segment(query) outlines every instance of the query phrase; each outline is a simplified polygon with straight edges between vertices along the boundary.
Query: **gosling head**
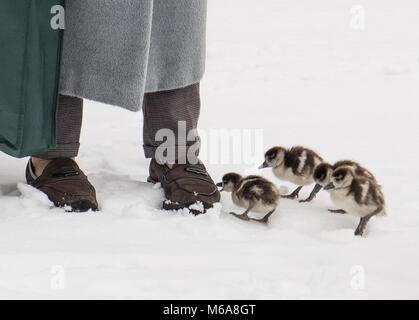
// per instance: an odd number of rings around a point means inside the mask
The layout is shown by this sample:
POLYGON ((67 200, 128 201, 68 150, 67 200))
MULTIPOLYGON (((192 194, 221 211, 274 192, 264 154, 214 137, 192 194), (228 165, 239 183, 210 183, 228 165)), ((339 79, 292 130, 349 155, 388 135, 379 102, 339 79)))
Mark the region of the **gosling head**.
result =
POLYGON ((242 177, 240 174, 234 173, 227 173, 229 174, 225 174, 222 179, 222 182, 218 183, 217 182, 217 187, 221 187, 222 188, 221 191, 232 192, 242 179, 242 177))
POLYGON ((323 187, 327 186, 331 181, 332 176, 333 172, 333 168, 331 164, 323 162, 318 165, 315 170, 313 176, 315 182, 323 187))
POLYGON ((265 159, 264 163, 258 168, 261 169, 270 167, 274 168, 280 166, 284 161, 285 157, 286 149, 282 147, 274 147, 270 149, 265 153, 265 159))
POLYGON ((352 167, 347 166, 343 166, 334 170, 333 174, 332 175, 331 182, 324 188, 325 190, 336 189, 340 189, 349 187, 352 183, 355 177, 355 173, 352 167))

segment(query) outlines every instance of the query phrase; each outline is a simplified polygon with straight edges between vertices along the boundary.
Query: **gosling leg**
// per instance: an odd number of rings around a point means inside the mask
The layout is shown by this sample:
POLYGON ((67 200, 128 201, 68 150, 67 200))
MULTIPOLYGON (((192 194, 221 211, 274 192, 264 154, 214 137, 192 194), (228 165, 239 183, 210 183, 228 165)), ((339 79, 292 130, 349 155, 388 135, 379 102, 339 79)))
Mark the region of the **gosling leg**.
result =
POLYGON ((380 207, 372 213, 360 219, 360 222, 356 230, 355 231, 355 236, 362 236, 369 221, 372 217, 380 213, 383 209, 384 208, 380 207))
POLYGON ((246 211, 242 214, 238 214, 234 212, 230 212, 230 214, 231 214, 238 218, 242 220, 246 220, 247 221, 252 220, 248 217, 248 213, 252 210, 255 205, 254 203, 251 203, 246 211))
POLYGON ((303 187, 304 186, 300 186, 289 195, 280 196, 283 198, 290 199, 294 199, 299 197, 299 193, 303 187))
POLYGON ((310 202, 315 198, 317 194, 323 187, 321 185, 317 184, 316 184, 312 191, 310 195, 307 199, 298 201, 301 203, 307 202, 310 202))
POLYGON ((250 218, 250 220, 258 222, 265 224, 267 224, 269 221, 270 216, 274 213, 276 209, 275 209, 271 211, 262 218, 260 219, 250 218))

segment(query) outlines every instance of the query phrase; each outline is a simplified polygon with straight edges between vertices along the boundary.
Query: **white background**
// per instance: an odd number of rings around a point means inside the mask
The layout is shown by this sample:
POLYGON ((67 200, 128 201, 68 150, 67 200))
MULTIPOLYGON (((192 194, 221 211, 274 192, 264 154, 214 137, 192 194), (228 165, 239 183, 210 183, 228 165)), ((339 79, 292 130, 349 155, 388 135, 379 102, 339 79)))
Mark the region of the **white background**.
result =
MULTIPOLYGON (((264 129, 264 150, 274 145, 290 146, 300 144, 314 149, 330 162, 348 158, 359 161, 376 175, 386 195, 388 217, 371 220, 365 238, 354 238, 353 232, 358 222, 356 217, 330 214, 326 209, 333 207, 326 192, 322 192, 312 204, 302 204, 284 199, 268 227, 239 221, 226 213, 231 210, 240 211, 232 203, 228 194, 223 194, 222 203, 206 215, 195 218, 184 213, 168 213, 160 210, 162 191, 147 184, 148 164, 141 151, 141 115, 87 101, 79 162, 97 189, 101 213, 69 214, 60 209, 54 209, 43 195, 24 184, 25 161, 0 155, 0 298, 171 298, 175 299, 220 298, 250 299, 315 298, 419 298, 419 153, 418 149, 419 83, 419 3, 415 0, 336 1, 332 0, 209 0, 207 73, 202 85, 203 108, 200 126, 205 130, 219 128, 264 129), (351 7, 361 4, 365 10, 365 29, 351 29, 351 7)), ((207 166, 216 181, 227 171, 248 172, 249 165, 211 165, 207 166)), ((267 170, 264 175, 280 185, 294 186, 276 180, 267 170)), ((302 196, 307 196, 311 188, 303 188, 302 196)))

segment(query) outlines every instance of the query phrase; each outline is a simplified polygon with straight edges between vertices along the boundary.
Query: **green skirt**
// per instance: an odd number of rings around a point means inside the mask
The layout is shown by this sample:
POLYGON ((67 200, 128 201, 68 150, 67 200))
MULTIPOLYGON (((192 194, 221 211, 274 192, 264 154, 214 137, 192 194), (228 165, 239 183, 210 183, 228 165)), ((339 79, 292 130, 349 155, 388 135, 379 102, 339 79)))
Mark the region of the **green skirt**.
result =
POLYGON ((62 8, 65 0, 0 0, 0 150, 15 157, 23 157, 38 154, 48 150, 56 145, 56 108, 58 95, 61 51, 61 46, 63 31, 56 23, 62 8))

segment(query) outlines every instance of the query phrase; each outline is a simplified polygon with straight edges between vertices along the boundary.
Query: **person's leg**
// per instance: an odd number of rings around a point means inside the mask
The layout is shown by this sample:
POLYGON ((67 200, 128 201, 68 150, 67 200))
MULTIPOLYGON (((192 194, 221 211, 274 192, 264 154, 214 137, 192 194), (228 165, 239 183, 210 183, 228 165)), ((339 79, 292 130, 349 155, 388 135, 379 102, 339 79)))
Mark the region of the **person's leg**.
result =
POLYGON ((26 174, 27 183, 45 193, 54 204, 55 206, 60 207, 68 206, 73 211, 79 211, 98 210, 95 188, 89 182, 87 177, 73 159, 78 155, 79 143, 82 122, 83 104, 83 100, 75 97, 60 95, 57 110, 57 147, 45 153, 38 155, 32 157, 27 165, 26 174))
POLYGON ((160 164, 164 164, 156 153, 158 147, 164 143, 163 141, 157 141, 156 136, 159 130, 163 129, 167 129, 174 133, 175 140, 173 145, 167 148, 172 150, 167 154, 174 154, 176 157, 169 162, 173 162, 177 160, 185 162, 184 155, 186 155, 190 148, 194 147, 193 153, 197 157, 199 153, 199 137, 196 131, 199 118, 201 105, 200 92, 200 85, 198 83, 187 87, 168 91, 163 91, 150 93, 146 93, 144 97, 143 110, 144 117, 143 136, 144 143, 143 147, 146 158, 152 158, 157 160, 160 164), (189 140, 186 138, 189 133, 189 140))
POLYGON ((60 95, 57 110, 57 147, 46 152, 32 157, 32 163, 35 169, 35 172, 37 176, 41 175, 44 169, 53 159, 60 158, 75 158, 78 154, 80 143, 79 144, 82 121, 83 107, 83 99, 64 95, 60 95))
POLYGON ((206 209, 212 207, 214 203, 220 201, 220 195, 218 190, 203 164, 198 161, 200 140, 196 130, 199 118, 201 105, 200 94, 200 88, 199 83, 187 87, 173 90, 145 94, 143 107, 144 119, 144 150, 146 158, 151 158, 149 182, 161 182, 167 200, 163 204, 163 209, 174 210, 185 208, 189 208, 190 212, 197 214, 204 213, 206 209), (161 129, 174 133, 174 139, 171 144, 167 146, 167 141, 159 141, 156 136, 161 129), (163 146, 168 152, 163 158, 159 147, 163 146), (174 155, 174 159, 169 160, 165 159, 170 153, 174 155))

